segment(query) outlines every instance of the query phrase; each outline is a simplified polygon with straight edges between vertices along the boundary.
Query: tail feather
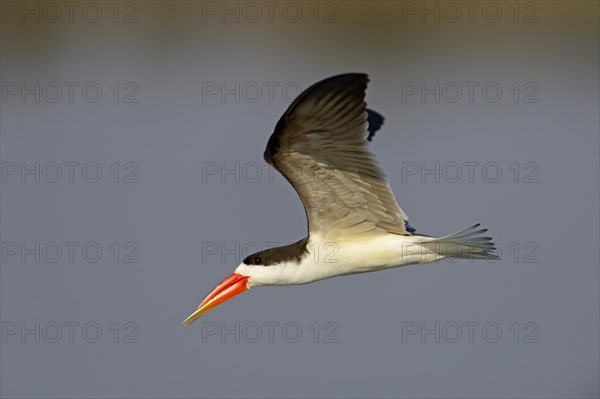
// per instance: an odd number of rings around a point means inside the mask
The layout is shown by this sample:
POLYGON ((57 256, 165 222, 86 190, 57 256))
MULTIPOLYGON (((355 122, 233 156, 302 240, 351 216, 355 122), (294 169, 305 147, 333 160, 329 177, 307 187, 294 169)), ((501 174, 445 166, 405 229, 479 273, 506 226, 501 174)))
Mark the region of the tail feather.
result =
POLYGON ((492 237, 480 235, 487 232, 487 229, 478 229, 480 225, 479 223, 455 233, 439 238, 434 239, 429 241, 424 244, 428 249, 437 253, 442 258, 450 257, 472 259, 498 259, 496 252, 496 246, 492 241, 492 237))

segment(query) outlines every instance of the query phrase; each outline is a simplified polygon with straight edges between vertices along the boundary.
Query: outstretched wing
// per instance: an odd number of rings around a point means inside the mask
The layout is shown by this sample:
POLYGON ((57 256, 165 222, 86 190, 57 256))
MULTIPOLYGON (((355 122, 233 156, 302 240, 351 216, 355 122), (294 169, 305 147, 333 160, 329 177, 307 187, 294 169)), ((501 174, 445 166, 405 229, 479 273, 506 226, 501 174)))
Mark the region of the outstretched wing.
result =
POLYGON ((300 94, 278 122, 265 151, 265 160, 282 173, 295 189, 303 202, 308 220, 309 232, 331 237, 392 233, 407 235, 411 234, 406 222, 408 218, 398 205, 388 183, 375 160, 366 147, 368 134, 366 105, 364 98, 368 79, 366 74, 345 74, 326 79, 315 84, 300 94))

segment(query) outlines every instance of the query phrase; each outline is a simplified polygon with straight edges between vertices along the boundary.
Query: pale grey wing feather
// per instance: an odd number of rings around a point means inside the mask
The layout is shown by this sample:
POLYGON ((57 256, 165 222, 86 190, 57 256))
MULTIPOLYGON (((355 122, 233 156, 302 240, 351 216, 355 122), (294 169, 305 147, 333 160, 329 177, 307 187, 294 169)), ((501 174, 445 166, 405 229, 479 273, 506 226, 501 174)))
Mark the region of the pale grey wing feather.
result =
POLYGON ((410 235, 405 226, 408 218, 398 205, 388 183, 378 165, 366 147, 367 141, 367 114, 364 99, 368 77, 363 74, 345 74, 326 79, 305 90, 291 105, 279 121, 265 149, 265 159, 283 174, 296 190, 304 204, 309 226, 309 233, 317 232, 328 235, 351 236, 391 232, 404 235, 410 235))

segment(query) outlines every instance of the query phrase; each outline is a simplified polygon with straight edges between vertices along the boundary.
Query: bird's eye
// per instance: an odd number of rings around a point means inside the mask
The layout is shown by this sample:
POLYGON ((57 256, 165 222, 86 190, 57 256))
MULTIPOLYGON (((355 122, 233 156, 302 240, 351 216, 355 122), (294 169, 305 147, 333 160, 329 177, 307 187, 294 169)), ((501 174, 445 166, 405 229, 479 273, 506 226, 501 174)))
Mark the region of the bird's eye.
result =
POLYGON ((253 263, 256 265, 260 265, 262 263, 260 258, 256 257, 258 258, 254 258, 253 261, 253 263))

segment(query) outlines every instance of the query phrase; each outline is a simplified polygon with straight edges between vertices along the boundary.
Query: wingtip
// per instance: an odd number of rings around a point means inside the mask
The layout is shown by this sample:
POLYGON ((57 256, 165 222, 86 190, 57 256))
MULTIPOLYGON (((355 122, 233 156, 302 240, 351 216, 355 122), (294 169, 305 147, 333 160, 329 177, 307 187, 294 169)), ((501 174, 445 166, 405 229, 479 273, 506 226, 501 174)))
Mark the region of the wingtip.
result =
POLYGON ((371 142, 377 131, 379 131, 384 123, 385 119, 382 115, 377 112, 368 108, 366 109, 367 117, 367 129, 368 133, 367 137, 367 141, 371 142))

